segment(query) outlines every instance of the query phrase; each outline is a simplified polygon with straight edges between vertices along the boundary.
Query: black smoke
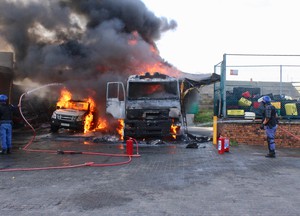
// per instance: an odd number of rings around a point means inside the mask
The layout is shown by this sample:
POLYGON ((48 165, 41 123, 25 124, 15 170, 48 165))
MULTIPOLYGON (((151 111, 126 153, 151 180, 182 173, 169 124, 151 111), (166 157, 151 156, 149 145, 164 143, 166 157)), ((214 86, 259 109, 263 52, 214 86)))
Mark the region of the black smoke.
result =
MULTIPOLYGON (((177 27, 176 21, 160 17, 156 17, 153 12, 149 11, 141 0, 18 0, 14 1, 8 0, 0 0, 0 34, 4 42, 0 44, 6 44, 12 47, 15 57, 16 66, 15 71, 15 80, 21 80, 25 79, 42 84, 57 82, 64 83, 73 93, 83 97, 91 96, 104 107, 106 81, 124 81, 128 75, 143 72, 143 65, 147 64, 151 65, 158 62, 165 62, 159 55, 158 50, 154 52, 150 50, 156 49, 155 41, 161 38, 162 33, 177 27)), ((167 68, 172 66, 165 64, 167 68)))
POLYGON ((138 0, 66 0, 20 1, 1 0, 0 5, 0 32, 5 41, 12 47, 16 57, 17 72, 18 78, 29 78, 38 82, 60 81, 64 82, 73 79, 93 79, 103 73, 132 74, 139 71, 139 65, 161 61, 160 56, 150 51, 152 45, 155 49, 155 41, 159 39, 164 31, 176 28, 176 24, 174 20, 169 21, 165 18, 156 17, 152 12, 148 10, 142 1, 138 0), (133 39, 138 42, 133 45, 127 42, 133 39))

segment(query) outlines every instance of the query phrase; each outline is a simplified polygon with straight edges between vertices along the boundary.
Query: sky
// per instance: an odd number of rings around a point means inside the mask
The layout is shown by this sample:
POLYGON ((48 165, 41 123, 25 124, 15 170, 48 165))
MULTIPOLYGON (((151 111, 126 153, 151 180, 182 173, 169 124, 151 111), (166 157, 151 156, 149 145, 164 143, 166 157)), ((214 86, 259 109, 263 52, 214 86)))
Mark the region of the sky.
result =
POLYGON ((178 25, 176 29, 165 33, 162 36, 156 43, 160 52, 161 57, 182 71, 192 73, 210 73, 214 72, 214 65, 221 62, 225 53, 230 54, 240 53, 245 54, 292 54, 296 55, 300 54, 300 33, 299 28, 300 14, 299 12, 300 0, 192 0, 179 1, 169 0, 142 0, 148 8, 158 16, 174 19, 178 25))

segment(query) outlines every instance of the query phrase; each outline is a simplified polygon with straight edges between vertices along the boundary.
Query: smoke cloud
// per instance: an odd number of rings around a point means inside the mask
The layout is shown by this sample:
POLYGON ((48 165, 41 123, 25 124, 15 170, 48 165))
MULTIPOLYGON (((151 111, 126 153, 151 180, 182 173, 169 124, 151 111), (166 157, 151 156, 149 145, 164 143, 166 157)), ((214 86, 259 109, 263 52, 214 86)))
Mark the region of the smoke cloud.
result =
POLYGON ((156 17, 153 12, 149 11, 141 0, 27 0, 0 0, 0 31, 2 43, 12 48, 15 55, 16 66, 15 73, 16 81, 20 80, 29 79, 33 82, 42 84, 56 82, 63 82, 74 95, 93 96, 97 103, 104 104, 105 96, 106 81, 124 81, 128 75, 145 72, 144 66, 159 63, 166 67, 172 67, 161 58, 154 42, 159 39, 163 33, 177 27, 176 21, 167 19, 163 17, 156 17))
POLYGON ((1 0, 0 5, 0 31, 3 38, 12 47, 16 57, 17 71, 18 78, 29 78, 40 82, 92 79, 104 73, 131 74, 139 71, 139 66, 154 63, 158 61, 163 61, 157 53, 149 51, 156 47, 154 42, 160 38, 163 32, 176 28, 177 24, 174 20, 169 21, 165 18, 158 18, 139 0, 50 0, 36 1, 30 0, 22 1, 1 0))

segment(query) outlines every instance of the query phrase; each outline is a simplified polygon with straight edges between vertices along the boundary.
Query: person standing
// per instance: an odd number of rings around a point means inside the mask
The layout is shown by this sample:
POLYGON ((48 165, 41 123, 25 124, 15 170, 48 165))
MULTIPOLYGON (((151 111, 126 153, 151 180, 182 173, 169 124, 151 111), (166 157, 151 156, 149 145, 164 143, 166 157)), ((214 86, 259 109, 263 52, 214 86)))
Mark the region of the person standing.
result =
POLYGON ((266 134, 269 152, 266 156, 266 157, 270 158, 274 158, 276 157, 275 146, 275 138, 276 132, 278 125, 278 116, 275 108, 271 103, 271 98, 268 96, 263 96, 262 101, 264 108, 263 112, 263 116, 262 123, 260 128, 265 130, 265 134, 266 134))
POLYGON ((2 94, 1 96, 0 94, 0 136, 1 140, 2 148, 1 154, 11 154, 12 144, 12 122, 13 110, 13 106, 8 103, 8 98, 7 96, 2 94))

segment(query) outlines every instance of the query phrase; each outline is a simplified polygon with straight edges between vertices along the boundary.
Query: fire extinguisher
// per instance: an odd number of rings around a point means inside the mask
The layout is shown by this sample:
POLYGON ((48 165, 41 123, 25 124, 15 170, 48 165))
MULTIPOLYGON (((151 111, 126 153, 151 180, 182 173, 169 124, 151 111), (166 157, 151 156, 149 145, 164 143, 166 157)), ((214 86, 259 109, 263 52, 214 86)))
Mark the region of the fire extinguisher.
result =
POLYGON ((230 141, 229 138, 225 138, 224 143, 224 150, 225 152, 229 152, 230 145, 230 141))
POLYGON ((220 154, 224 154, 225 151, 224 146, 225 137, 219 137, 218 142, 218 153, 220 154))
POLYGON ((130 137, 126 142, 126 151, 127 155, 133 155, 133 141, 130 137))

